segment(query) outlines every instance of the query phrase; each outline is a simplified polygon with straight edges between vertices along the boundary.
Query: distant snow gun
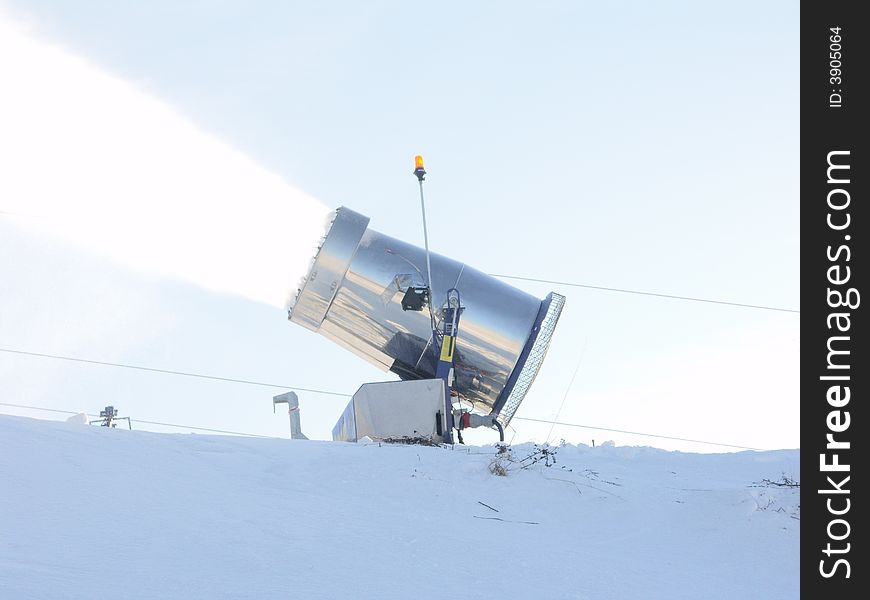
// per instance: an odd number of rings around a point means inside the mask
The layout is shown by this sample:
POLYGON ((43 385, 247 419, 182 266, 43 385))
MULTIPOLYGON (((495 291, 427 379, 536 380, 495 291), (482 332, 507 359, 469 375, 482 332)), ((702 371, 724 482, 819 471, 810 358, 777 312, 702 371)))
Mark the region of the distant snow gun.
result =
POLYGON ((118 409, 112 406, 106 406, 99 414, 100 418, 95 420, 88 421, 88 424, 98 424, 103 427, 114 428, 116 427, 116 421, 126 420, 128 424, 128 429, 132 429, 130 417, 118 417, 118 409))

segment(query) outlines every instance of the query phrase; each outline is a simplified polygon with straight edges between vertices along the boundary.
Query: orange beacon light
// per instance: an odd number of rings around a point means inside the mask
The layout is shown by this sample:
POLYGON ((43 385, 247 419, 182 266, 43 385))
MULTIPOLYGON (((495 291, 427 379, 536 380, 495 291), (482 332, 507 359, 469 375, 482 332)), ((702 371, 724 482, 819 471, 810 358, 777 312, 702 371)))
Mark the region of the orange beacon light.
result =
POLYGON ((421 182, 423 181, 426 173, 424 166, 423 158, 420 154, 415 157, 415 168, 414 173, 421 182))

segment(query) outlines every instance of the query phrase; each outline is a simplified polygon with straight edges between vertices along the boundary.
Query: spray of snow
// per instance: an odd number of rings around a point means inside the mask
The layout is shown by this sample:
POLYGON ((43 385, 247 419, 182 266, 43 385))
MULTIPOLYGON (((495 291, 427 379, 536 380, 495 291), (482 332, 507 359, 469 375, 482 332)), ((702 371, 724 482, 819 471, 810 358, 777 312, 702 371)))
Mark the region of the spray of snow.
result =
POLYGON ((328 209, 315 199, 296 190, 221 141, 201 131, 160 100, 83 60, 37 39, 0 13, 0 146, 0 212, 17 215, 27 228, 55 234, 135 269, 188 282, 282 308, 308 266, 322 232, 328 209))

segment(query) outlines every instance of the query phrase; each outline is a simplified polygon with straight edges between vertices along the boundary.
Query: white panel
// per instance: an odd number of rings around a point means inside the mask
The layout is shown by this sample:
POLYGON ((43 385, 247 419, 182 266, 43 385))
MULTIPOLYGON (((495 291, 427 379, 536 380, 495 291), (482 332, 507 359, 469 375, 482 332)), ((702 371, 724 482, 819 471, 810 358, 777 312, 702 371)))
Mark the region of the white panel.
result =
POLYGON ((382 439, 392 437, 433 437, 437 435, 436 422, 436 413, 441 410, 443 426, 444 398, 445 389, 443 380, 437 379, 363 384, 352 398, 356 439, 367 436, 373 439, 382 439))

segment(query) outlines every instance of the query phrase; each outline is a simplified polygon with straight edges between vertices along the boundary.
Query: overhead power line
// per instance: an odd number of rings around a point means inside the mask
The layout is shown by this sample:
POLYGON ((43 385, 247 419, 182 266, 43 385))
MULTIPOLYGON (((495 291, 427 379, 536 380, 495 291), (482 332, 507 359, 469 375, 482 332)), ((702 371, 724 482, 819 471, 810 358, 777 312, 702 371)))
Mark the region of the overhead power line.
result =
MULTIPOLYGON (((80 363, 103 365, 176 375, 282 389, 288 389, 351 398, 351 394, 330 391, 326 390, 289 386, 231 378, 212 376, 194 373, 160 369, 117 363, 41 353, 5 348, 0 348, 0 352, 36 357, 64 360, 80 363)), ((517 420, 580 428, 615 432, 657 438, 727 447, 748 450, 763 450, 763 449, 731 444, 641 432, 592 426, 526 417, 520 417, 515 416, 512 420, 517 420)), ((231 431, 210 429, 198 427, 148 421, 138 421, 133 418, 134 422, 185 428, 256 437, 270 437, 231 431)), ((6 403, 0 402, 0 405, 28 408, 71 414, 78 414, 73 411, 66 411, 6 403)))
POLYGON ((69 361, 81 363, 101 365, 174 375, 192 377, 273 388, 280 389, 302 391, 350 398, 351 394, 342 393, 313 389, 289 385, 284 385, 248 380, 231 378, 188 372, 148 367, 136 365, 100 361, 67 356, 32 352, 7 348, 0 348, 0 352, 69 361))
POLYGON ((37 215, 35 215, 4 210, 0 210, 0 215, 12 216, 21 217, 31 218, 35 218, 39 219, 44 217, 37 215))
POLYGON ((800 313, 800 310, 784 308, 733 302, 729 301, 683 296, 636 290, 617 288, 584 284, 552 280, 497 274, 488 274, 493 277, 550 284, 614 292, 631 294, 697 302, 732 306, 755 309, 794 313, 800 313))
POLYGON ((250 437, 276 439, 283 439, 272 436, 227 430, 209 428, 179 424, 152 421, 136 419, 131 419, 132 423, 137 423, 164 426, 209 432, 229 434, 250 437))
MULTIPOLYGON (((40 407, 28 405, 15 404, 13 403, 0 402, 0 405, 5 406, 27 409, 36 410, 66 414, 74 415, 75 414, 81 414, 75 411, 55 409, 44 407, 40 407)), ((86 415, 89 416, 97 416, 95 415, 86 415)))
MULTIPOLYGON (((218 433, 222 433, 249 437, 278 439, 283 439, 272 436, 227 430, 209 428, 164 422, 160 422, 136 419, 129 419, 134 423, 148 424, 178 428, 218 433)), ((0 406, 6 406, 24 409, 59 413, 73 415, 82 413, 76 411, 64 410, 28 405, 0 402, 0 406)), ((84 413, 88 416, 98 416, 93 414, 84 413)))
POLYGON ((646 433, 633 431, 593 426, 555 421, 516 416, 512 419, 547 424, 552 424, 570 427, 580 428, 613 432, 657 438, 696 443, 734 448, 746 450, 750 450, 763 451, 763 449, 732 444, 707 441, 680 437, 646 433))

